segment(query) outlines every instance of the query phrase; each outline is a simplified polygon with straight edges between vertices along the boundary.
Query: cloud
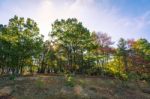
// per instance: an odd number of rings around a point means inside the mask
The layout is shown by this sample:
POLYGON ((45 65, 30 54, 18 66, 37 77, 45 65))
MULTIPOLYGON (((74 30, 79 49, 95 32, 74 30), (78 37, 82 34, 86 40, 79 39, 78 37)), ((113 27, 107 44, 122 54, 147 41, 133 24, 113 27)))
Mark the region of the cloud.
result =
POLYGON ((51 30, 51 24, 57 19, 62 19, 72 18, 74 17, 83 22, 83 25, 92 31, 102 31, 107 33, 112 37, 114 41, 118 40, 120 37, 129 38, 135 38, 146 37, 146 34, 142 34, 142 32, 147 32, 147 30, 150 25, 150 12, 148 11, 141 15, 135 17, 123 16, 123 13, 120 8, 117 7, 112 5, 106 0, 99 0, 101 1, 95 0, 16 0, 15 4, 12 0, 8 0, 0 7, 3 13, 1 17, 0 15, 0 19, 5 19, 9 17, 10 19, 13 15, 17 14, 18 16, 29 17, 33 18, 39 25, 42 34, 44 34, 46 39, 48 39, 48 34, 51 30))

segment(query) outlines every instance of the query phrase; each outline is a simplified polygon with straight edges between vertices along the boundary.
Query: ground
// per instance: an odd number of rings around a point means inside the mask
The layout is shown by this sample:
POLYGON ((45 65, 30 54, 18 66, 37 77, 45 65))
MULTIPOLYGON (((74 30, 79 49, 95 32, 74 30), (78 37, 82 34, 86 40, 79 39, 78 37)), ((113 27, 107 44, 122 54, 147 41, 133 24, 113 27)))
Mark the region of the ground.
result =
POLYGON ((11 80, 7 77, 0 77, 0 99, 150 99, 150 83, 146 82, 145 80, 137 81, 122 81, 118 79, 111 78, 105 77, 94 77, 76 76, 74 79, 74 86, 68 86, 66 83, 65 77, 64 76, 44 75, 36 75, 32 76, 24 76, 18 77, 14 80, 11 80))

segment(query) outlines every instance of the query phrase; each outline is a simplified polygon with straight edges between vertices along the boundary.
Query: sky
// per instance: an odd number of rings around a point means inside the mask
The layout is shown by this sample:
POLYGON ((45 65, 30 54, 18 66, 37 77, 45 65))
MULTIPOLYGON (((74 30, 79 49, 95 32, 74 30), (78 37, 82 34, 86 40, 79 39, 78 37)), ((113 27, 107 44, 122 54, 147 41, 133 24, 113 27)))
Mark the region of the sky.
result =
POLYGON ((150 42, 150 0, 0 0, 0 24, 8 24, 9 19, 16 15, 20 17, 31 18, 37 22, 40 29, 40 33, 44 35, 46 40, 47 38, 48 40, 48 34, 51 30, 51 24, 57 19, 77 18, 78 20, 82 22, 84 26, 88 28, 91 32, 93 31, 100 32, 104 32, 111 36, 113 41, 117 41, 122 37, 126 39, 134 39, 145 38, 149 40, 150 42))

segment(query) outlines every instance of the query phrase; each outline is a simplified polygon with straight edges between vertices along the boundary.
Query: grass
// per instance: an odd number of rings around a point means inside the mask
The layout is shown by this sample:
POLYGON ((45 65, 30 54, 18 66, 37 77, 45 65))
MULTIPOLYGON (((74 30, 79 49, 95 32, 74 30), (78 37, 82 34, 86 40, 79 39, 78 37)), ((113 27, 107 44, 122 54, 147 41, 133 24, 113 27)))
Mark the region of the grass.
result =
MULTIPOLYGON (((123 81, 116 79, 110 78, 92 77, 88 77, 78 76, 74 77, 74 82, 75 80, 74 86, 66 86, 66 80, 64 76, 58 76, 40 75, 34 75, 36 76, 18 77, 14 80, 6 79, 1 79, 0 82, 0 89, 1 89, 6 86, 11 88, 13 91, 12 93, 8 95, 9 98, 6 97, 2 99, 116 99, 133 99, 131 98, 138 99, 150 99, 150 93, 148 93, 142 90, 149 89, 150 89, 150 85, 149 82, 143 81, 137 81, 139 82, 131 81, 123 81)), ((1 97, 5 97, 4 96, 0 96, 0 98, 1 99, 1 97)))

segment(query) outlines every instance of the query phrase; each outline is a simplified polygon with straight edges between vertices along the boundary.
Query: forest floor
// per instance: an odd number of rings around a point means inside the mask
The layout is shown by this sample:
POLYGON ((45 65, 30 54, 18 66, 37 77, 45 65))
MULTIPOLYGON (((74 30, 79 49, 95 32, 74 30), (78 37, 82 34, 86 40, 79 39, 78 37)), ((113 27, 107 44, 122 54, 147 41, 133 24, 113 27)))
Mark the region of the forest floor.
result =
POLYGON ((66 82, 64 76, 60 76, 40 75, 36 75, 32 76, 26 76, 18 77, 14 80, 10 80, 5 77, 0 77, 0 99, 150 99, 150 83, 147 82, 143 80, 144 81, 122 81, 117 79, 104 77, 92 77, 76 76, 74 79, 75 85, 72 87, 66 85, 66 82))

